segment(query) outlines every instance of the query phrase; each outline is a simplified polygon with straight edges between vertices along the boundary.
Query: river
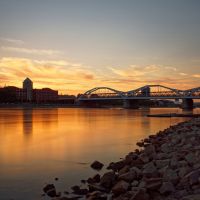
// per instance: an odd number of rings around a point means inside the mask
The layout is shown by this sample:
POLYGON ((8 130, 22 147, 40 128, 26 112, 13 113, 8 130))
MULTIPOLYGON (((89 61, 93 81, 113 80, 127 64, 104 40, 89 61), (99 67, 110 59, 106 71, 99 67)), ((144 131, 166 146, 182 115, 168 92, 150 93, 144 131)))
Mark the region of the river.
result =
MULTIPOLYGON (((136 142, 169 126, 185 120, 187 118, 149 118, 145 116, 148 114, 160 113, 183 112, 178 108, 168 109, 160 108, 135 110, 117 109, 99 109, 67 108, 37 108, 31 109, 23 108, 0 109, 0 200, 27 200, 44 199, 47 197, 41 197, 43 187, 45 183, 54 183, 60 191, 64 191, 74 184, 79 184, 81 179, 84 179, 97 173, 89 167, 94 160, 98 160, 107 165, 110 161, 116 161, 125 156, 128 152, 133 151, 136 147, 136 142), (58 177, 58 181, 53 180, 58 177)), ((199 113, 199 110, 194 111, 199 113)))

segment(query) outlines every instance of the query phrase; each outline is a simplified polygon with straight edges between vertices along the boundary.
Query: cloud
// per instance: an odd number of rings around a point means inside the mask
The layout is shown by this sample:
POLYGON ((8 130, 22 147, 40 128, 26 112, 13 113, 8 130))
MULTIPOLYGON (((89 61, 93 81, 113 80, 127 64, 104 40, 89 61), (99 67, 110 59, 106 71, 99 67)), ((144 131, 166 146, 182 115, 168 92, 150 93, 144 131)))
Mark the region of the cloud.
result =
POLYGON ((183 72, 179 73, 179 75, 183 76, 187 76, 187 74, 185 73, 181 73, 183 72))
POLYGON ((79 64, 62 60, 51 60, 47 62, 38 60, 33 60, 25 58, 7 57, 3 57, 0 61, 0 77, 1 87, 5 84, 10 85, 15 85, 21 87, 22 82, 26 77, 30 77, 33 81, 36 88, 49 87, 61 91, 65 91, 69 89, 72 90, 75 88, 78 90, 84 90, 85 86, 89 85, 90 86, 94 84, 87 84, 90 82, 95 82, 96 75, 86 66, 79 64))
MULTIPOLYGON (((130 65, 130 66, 124 68, 116 67, 109 67, 109 70, 114 74, 111 74, 111 78, 113 75, 116 79, 109 82, 114 85, 114 84, 119 86, 119 89, 124 88, 129 88, 131 89, 143 86, 147 84, 159 84, 170 87, 180 89, 191 88, 200 85, 200 83, 198 80, 194 80, 191 75, 189 75, 183 72, 180 72, 177 68, 168 66, 157 65, 139 66, 134 65, 130 65)), ((193 77, 200 78, 200 74, 195 74, 197 75, 193 75, 193 77)))
POLYGON ((192 75, 192 76, 196 78, 200 78, 200 74, 196 74, 192 75))
POLYGON ((22 48, 7 46, 3 46, 0 48, 4 51, 8 51, 20 53, 30 54, 41 55, 47 55, 49 56, 62 54, 62 52, 57 50, 45 49, 36 49, 22 48))
POLYGON ((69 60, 38 60, 14 57, 4 57, 0 59, 0 86, 9 85, 14 85, 21 87, 23 81, 27 76, 33 80, 35 88, 49 87, 63 93, 68 93, 72 92, 75 94, 84 92, 94 87, 102 86, 106 86, 123 91, 127 91, 133 89, 149 84, 159 84, 179 89, 188 89, 200 86, 200 74, 189 75, 182 72, 156 65, 140 66, 131 65, 123 68, 117 67, 98 68, 90 67, 78 62, 74 62, 69 60))
POLYGON ((177 71, 177 68, 173 67, 165 67, 165 69, 175 71, 177 71))
POLYGON ((147 66, 139 66, 131 65, 127 68, 120 69, 118 68, 110 67, 110 70, 115 74, 123 77, 127 77, 131 78, 131 77, 133 78, 142 77, 148 74, 152 74, 160 70, 160 67, 158 66, 153 65, 147 66))
POLYGON ((18 45, 23 45, 24 43, 24 41, 16 39, 8 38, 0 37, 0 40, 10 43, 18 45))

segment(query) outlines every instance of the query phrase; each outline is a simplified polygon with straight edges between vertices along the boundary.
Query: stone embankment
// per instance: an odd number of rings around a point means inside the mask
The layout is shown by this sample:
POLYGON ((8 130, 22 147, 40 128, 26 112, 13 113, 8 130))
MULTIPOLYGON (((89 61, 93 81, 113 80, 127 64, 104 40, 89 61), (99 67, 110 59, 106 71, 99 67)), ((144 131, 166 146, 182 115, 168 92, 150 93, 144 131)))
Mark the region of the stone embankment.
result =
MULTIPOLYGON (((53 185, 50 191, 53 195, 48 195, 57 200, 72 200, 76 199, 99 200, 162 200, 200 200, 200 119, 198 118, 185 122, 183 122, 159 132, 155 135, 151 135, 143 140, 137 143, 140 148, 126 155, 125 158, 117 162, 110 163, 107 172, 101 176, 98 174, 85 181, 85 188, 78 186, 72 186, 73 194, 64 195, 57 197, 54 186, 53 185)), ((97 168, 104 167, 99 162, 95 162, 97 168)), ((48 193, 47 186, 44 189, 45 193, 48 193)))

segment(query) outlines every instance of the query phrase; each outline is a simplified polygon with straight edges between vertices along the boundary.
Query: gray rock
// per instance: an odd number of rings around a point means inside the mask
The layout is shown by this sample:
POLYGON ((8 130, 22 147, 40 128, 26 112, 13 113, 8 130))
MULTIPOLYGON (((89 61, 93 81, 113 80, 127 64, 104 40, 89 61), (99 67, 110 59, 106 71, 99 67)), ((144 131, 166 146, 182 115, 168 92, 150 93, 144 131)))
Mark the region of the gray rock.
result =
POLYGON ((192 164, 196 163, 197 159, 196 161, 196 157, 194 153, 188 153, 185 157, 185 159, 188 163, 194 165, 192 164))
POLYGON ((112 169, 114 171, 119 171, 127 164, 123 161, 119 161, 117 162, 111 162, 107 168, 108 169, 112 169))
POLYGON ((200 194, 191 194, 193 195, 189 195, 182 198, 182 200, 200 200, 200 194))
POLYGON ((146 186, 147 190, 158 190, 162 184, 162 178, 149 178, 151 179, 147 179, 146 182, 146 186))
POLYGON ((179 199, 183 199, 181 198, 185 196, 189 193, 184 189, 183 190, 179 190, 175 192, 174 196, 179 199))
POLYGON ((155 146, 151 144, 147 145, 144 149, 144 153, 148 155, 154 155, 156 153, 155 148, 155 146))
POLYGON ((174 184, 176 184, 178 182, 179 178, 176 171, 169 168, 167 169, 166 170, 163 175, 164 182, 165 181, 169 181, 173 183, 174 184))
POLYGON ((52 197, 56 197, 56 189, 54 185, 52 184, 47 184, 43 189, 43 190, 48 196, 52 197))
POLYGON ((136 167, 132 167, 131 166, 130 171, 132 171, 136 173, 136 177, 139 178, 142 174, 142 170, 136 167))
POLYGON ((100 162, 99 161, 95 161, 91 164, 91 168, 92 168, 96 170, 101 170, 104 165, 100 162))
POLYGON ((180 169, 179 167, 178 174, 181 179, 182 178, 189 172, 189 168, 187 167, 181 167, 180 169))
POLYGON ((146 164, 145 163, 144 168, 142 174, 143 172, 143 175, 151 177, 155 175, 157 172, 157 170, 153 162, 150 162, 146 164))
POLYGON ((139 158, 141 159, 143 163, 148 163, 149 162, 149 158, 146 154, 142 153, 144 154, 140 154, 139 158))
POLYGON ((135 187, 138 186, 139 182, 140 181, 134 180, 131 184, 131 186, 135 187))
POLYGON ((172 183, 170 182, 163 182, 161 188, 160 186, 160 190, 159 190, 161 194, 165 194, 163 195, 169 194, 175 191, 175 189, 172 183))
POLYGON ((134 171, 130 171, 128 172, 123 174, 118 177, 120 180, 123 180, 127 182, 132 182, 136 177, 136 173, 134 171))
POLYGON ((132 200, 150 200, 150 196, 149 195, 146 191, 145 189, 141 188, 139 190, 135 192, 135 194, 129 199, 132 200))
POLYGON ((161 151, 164 153, 169 153, 170 152, 170 148, 168 144, 166 143, 165 143, 161 145, 161 151))
POLYGON ((156 159, 160 160, 163 159, 168 159, 169 157, 169 155, 167 153, 159 152, 156 154, 156 159))
POLYGON ((121 169, 119 170, 118 174, 119 176, 129 171, 130 167, 131 166, 126 165, 121 169))
POLYGON ((115 181, 116 177, 115 173, 111 171, 112 172, 108 172, 104 174, 101 178, 100 183, 100 185, 108 189, 112 187, 115 181))
POLYGON ((121 180, 120 181, 116 183, 112 189, 113 194, 116 196, 121 195, 119 194, 125 193, 128 189, 129 185, 130 184, 125 181, 121 180))
POLYGON ((155 162, 158 169, 159 167, 159 169, 169 165, 170 161, 170 159, 165 159, 163 160, 156 160, 155 162))

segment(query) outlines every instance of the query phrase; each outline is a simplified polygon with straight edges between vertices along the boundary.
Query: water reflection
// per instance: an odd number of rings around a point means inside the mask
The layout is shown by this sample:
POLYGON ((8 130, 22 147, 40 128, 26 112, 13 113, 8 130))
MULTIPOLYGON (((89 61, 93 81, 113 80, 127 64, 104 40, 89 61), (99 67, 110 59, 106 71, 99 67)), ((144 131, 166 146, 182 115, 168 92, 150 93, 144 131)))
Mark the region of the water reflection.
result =
POLYGON ((32 134, 33 130, 33 111, 32 107, 31 109, 28 109, 24 108, 23 111, 23 132, 24 136, 28 137, 27 138, 32 134))

